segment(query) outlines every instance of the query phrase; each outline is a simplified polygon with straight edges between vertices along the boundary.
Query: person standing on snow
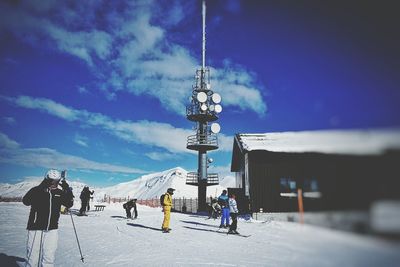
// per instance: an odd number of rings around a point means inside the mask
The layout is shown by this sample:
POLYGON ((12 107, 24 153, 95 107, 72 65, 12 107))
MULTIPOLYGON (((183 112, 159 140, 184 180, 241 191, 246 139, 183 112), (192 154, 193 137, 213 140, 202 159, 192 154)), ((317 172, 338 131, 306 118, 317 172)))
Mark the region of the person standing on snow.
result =
POLYGON ((220 228, 226 228, 230 226, 229 223, 229 205, 228 201, 227 190, 223 190, 222 194, 218 197, 218 204, 221 206, 222 212, 220 228), (224 226, 224 220, 226 224, 224 226))
POLYGON ((138 216, 136 203, 137 199, 133 199, 123 204, 123 208, 124 208, 126 212, 127 218, 132 218, 131 211, 129 211, 133 208, 134 208, 134 212, 135 214, 134 219, 138 218, 136 217, 138 216))
POLYGON ((164 214, 164 218, 162 226, 162 229, 163 233, 169 233, 171 229, 169 228, 170 220, 170 214, 172 206, 172 199, 173 191, 175 191, 176 190, 172 188, 168 188, 167 192, 164 195, 164 199, 162 205, 164 214))
POLYGON ((237 219, 239 211, 238 210, 236 200, 235 201, 236 196, 233 194, 231 194, 229 200, 229 205, 230 215, 232 219, 232 223, 229 227, 228 235, 229 234, 239 234, 237 231, 237 219))
POLYGON ((73 207, 73 196, 68 184, 63 180, 61 184, 62 190, 58 188, 61 177, 60 171, 52 169, 47 172, 43 181, 37 186, 30 189, 23 198, 23 204, 31 207, 27 227, 28 233, 26 266, 54 266, 55 255, 58 239, 58 223, 60 215, 61 204, 68 208, 73 207))
POLYGON ((84 215, 86 214, 86 210, 90 199, 90 196, 93 195, 94 191, 90 191, 88 186, 85 186, 81 192, 80 196, 81 202, 81 208, 79 214, 80 215, 84 215))

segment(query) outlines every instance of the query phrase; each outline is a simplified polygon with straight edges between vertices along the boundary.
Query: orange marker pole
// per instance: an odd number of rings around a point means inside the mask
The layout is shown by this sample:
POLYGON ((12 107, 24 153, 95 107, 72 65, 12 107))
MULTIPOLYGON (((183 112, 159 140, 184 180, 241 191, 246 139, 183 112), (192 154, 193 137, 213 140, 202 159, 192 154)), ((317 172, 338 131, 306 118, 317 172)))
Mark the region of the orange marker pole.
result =
POLYGON ((304 213, 303 200, 302 189, 299 188, 297 192, 298 194, 298 203, 299 211, 300 223, 303 224, 304 222, 304 213))

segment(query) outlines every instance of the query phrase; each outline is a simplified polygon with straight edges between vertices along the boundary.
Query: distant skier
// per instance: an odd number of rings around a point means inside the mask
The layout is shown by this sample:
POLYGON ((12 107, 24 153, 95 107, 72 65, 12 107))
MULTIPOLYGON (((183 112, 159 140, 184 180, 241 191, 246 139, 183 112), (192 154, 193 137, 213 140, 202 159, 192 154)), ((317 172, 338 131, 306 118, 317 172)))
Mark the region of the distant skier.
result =
POLYGON ((137 199, 132 199, 127 202, 123 204, 123 208, 124 208, 126 212, 127 218, 132 218, 131 211, 132 208, 134 208, 134 212, 135 214, 134 219, 136 219, 138 215, 136 203, 137 201, 137 199))
POLYGON ((215 198, 211 198, 211 203, 209 207, 209 219, 212 218, 216 219, 217 218, 218 218, 221 213, 221 208, 219 204, 218 205, 218 200, 215 198))
POLYGON ((218 203, 221 207, 222 211, 221 221, 220 228, 226 228, 230 226, 229 223, 229 205, 228 201, 227 190, 223 190, 222 194, 218 197, 218 203), (225 221, 225 226, 224 224, 225 221))
POLYGON ((238 210, 236 200, 235 201, 236 196, 233 194, 231 194, 229 200, 229 205, 230 215, 232 219, 232 223, 229 228, 228 234, 239 234, 237 231, 237 222, 238 210))
POLYGON ((164 217, 163 221, 162 228, 163 233, 169 233, 171 229, 169 228, 170 220, 170 214, 172 206, 172 196, 175 189, 171 188, 168 188, 167 192, 164 195, 162 208, 163 206, 164 217))
POLYGON ((94 191, 95 190, 90 191, 88 186, 85 186, 81 192, 80 196, 81 202, 81 208, 79 214, 80 215, 86 215, 86 211, 91 195, 93 195, 94 191))
POLYGON ((58 235, 58 221, 60 216, 61 204, 68 208, 73 207, 73 196, 68 184, 63 180, 61 184, 62 190, 58 188, 61 176, 59 171, 52 169, 47 172, 43 181, 38 186, 34 187, 27 192, 23 198, 23 204, 31 207, 27 227, 28 232, 27 249, 27 261, 26 266, 54 266, 55 256, 55 252, 57 247, 58 235))

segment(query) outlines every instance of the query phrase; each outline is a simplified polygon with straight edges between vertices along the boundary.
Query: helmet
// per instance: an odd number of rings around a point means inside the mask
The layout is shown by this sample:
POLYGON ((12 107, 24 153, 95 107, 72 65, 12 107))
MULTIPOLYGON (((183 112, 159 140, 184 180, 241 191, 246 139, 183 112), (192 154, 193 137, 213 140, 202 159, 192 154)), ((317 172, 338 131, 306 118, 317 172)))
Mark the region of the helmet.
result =
POLYGON ((172 188, 168 188, 167 191, 168 193, 172 195, 174 193, 172 192, 176 190, 172 188))
POLYGON ((49 169, 51 170, 48 170, 45 176, 46 179, 59 180, 61 177, 61 175, 59 171, 54 169, 49 169))

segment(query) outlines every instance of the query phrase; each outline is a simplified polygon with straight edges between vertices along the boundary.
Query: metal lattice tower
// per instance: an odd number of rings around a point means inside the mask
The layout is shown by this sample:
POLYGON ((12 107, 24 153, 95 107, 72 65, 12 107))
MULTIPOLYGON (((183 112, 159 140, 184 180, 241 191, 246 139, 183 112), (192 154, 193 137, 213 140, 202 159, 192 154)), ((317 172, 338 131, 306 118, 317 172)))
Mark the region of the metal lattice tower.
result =
POLYGON ((203 28, 202 49, 202 67, 196 71, 195 80, 192 93, 190 105, 186 109, 186 113, 187 119, 196 123, 195 129, 196 133, 187 137, 187 149, 198 151, 198 172, 189 172, 187 177, 186 184, 198 186, 198 211, 206 211, 206 190, 207 186, 219 184, 218 174, 214 173, 207 173, 208 164, 212 162, 212 159, 207 157, 207 151, 218 149, 218 141, 217 134, 220 130, 220 124, 213 122, 218 119, 218 114, 222 111, 221 100, 221 96, 211 90, 210 76, 210 72, 209 68, 205 66, 205 46, 206 42, 205 33, 205 20, 206 10, 205 1, 203 0, 202 7, 203 28))

